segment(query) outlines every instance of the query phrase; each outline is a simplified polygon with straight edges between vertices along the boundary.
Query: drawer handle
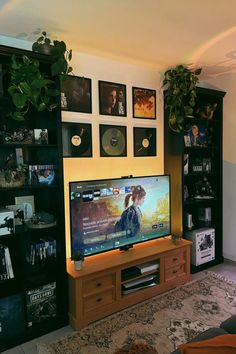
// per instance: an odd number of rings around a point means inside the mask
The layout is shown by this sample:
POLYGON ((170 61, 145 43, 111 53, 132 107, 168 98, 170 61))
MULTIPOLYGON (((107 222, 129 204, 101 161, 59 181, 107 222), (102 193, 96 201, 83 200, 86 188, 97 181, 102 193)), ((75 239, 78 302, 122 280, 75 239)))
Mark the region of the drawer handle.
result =
POLYGON ((173 270, 173 274, 177 273, 177 270, 173 270))
POLYGON ((175 257, 174 259, 173 257, 173 261, 177 261, 179 259, 175 257))
POLYGON ((99 287, 103 284, 99 282, 99 283, 96 284, 96 287, 99 287))
POLYGON ((102 298, 99 298, 95 301, 97 302, 101 302, 102 300, 102 298))

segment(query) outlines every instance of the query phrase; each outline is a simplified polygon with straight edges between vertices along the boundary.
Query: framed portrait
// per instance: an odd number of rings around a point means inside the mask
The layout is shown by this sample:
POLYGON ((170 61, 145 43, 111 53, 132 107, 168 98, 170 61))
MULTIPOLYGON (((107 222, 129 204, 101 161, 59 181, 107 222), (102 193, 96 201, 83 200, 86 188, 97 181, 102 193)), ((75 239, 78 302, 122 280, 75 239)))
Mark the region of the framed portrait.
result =
POLYGON ((133 118, 150 119, 156 119, 156 90, 141 88, 136 87, 132 87, 133 105, 133 118))
POLYGON ((151 128, 135 127, 133 128, 134 140, 134 155, 135 157, 156 156, 156 128, 151 128))
POLYGON ((127 139, 126 126, 110 125, 105 125, 101 124, 99 127, 100 137, 100 156, 103 157, 122 157, 127 156, 127 139))
POLYGON ((92 124, 63 122, 62 125, 62 139, 63 153, 63 157, 92 157, 92 124))
POLYGON ((99 89, 99 113, 103 115, 120 116, 124 116, 124 118, 127 114, 126 97, 126 85, 122 84, 104 81, 98 81, 99 89))
POLYGON ((79 112, 86 113, 92 113, 92 97, 91 92, 92 86, 91 79, 88 78, 68 75, 61 80, 61 109, 67 111, 79 112))

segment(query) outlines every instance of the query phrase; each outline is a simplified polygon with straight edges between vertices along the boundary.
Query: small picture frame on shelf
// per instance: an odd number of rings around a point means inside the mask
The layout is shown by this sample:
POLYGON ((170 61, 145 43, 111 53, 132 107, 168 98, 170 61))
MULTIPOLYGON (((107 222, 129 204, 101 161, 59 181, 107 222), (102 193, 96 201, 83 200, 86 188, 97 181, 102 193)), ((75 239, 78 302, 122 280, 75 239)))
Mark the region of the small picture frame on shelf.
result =
POLYGON ((188 126, 188 133, 185 135, 184 136, 185 146, 187 147, 191 146, 192 147, 206 147, 207 145, 206 127, 204 125, 198 124, 193 124, 188 126))
POLYGON ((57 177, 57 169, 55 165, 29 165, 29 183, 32 185, 52 185, 56 183, 57 177))
POLYGON ((61 109, 65 111, 69 111, 85 113, 92 113, 92 92, 91 94, 92 86, 92 82, 90 78, 76 76, 68 75, 61 80, 61 109))
POLYGON ((126 103, 126 85, 122 84, 104 81, 98 81, 99 89, 99 113, 103 115, 120 116, 126 116, 126 110, 127 112, 126 103))
POLYGON ((150 119, 156 119, 156 90, 143 88, 136 87, 132 87, 133 105, 133 118, 150 119))
POLYGON ((37 144, 48 144, 48 130, 45 128, 41 128, 43 129, 34 129, 34 143, 37 144))
POLYGON ((35 206, 34 199, 34 195, 27 195, 25 196, 16 196, 15 199, 15 204, 18 205, 23 205, 24 209, 24 217, 25 221, 30 220, 33 216, 35 212, 35 206))

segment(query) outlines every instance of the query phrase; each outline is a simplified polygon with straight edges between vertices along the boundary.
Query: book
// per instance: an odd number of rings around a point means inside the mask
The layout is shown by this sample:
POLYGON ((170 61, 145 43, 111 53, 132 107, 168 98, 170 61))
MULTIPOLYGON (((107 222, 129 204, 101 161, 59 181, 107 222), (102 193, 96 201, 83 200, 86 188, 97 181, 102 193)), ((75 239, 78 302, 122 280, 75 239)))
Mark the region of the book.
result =
POLYGON ((57 166, 53 165, 29 165, 29 184, 34 185, 40 184, 43 185, 51 185, 56 183, 57 177, 57 166))
POLYGON ((26 294, 27 321, 28 328, 38 323, 40 323, 53 318, 56 316, 56 282, 53 282, 27 291, 26 294))
POLYGON ((143 264, 137 266, 140 270, 141 274, 159 269, 159 263, 155 261, 156 262, 152 262, 143 264))
POLYGON ((20 293, 15 295, 7 297, 0 299, 0 347, 4 342, 5 340, 14 339, 22 335, 24 331, 25 327, 24 301, 23 293, 20 293))

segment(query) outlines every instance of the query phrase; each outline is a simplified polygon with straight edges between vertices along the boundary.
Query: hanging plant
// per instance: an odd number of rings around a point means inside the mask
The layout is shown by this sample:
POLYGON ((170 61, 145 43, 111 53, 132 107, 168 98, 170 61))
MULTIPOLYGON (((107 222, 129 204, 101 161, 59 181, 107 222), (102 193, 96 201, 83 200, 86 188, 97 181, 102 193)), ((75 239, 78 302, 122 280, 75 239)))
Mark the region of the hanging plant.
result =
POLYGON ((10 114, 15 120, 22 121, 24 120, 26 115, 31 107, 35 107, 39 112, 46 110, 52 111, 57 105, 54 97, 60 95, 59 91, 54 88, 54 83, 52 80, 48 79, 46 75, 40 71, 38 60, 31 60, 25 55, 21 58, 17 58, 13 55, 11 58, 10 69, 10 85, 8 89, 8 92, 11 97, 16 110, 10 114))
POLYGON ((183 65, 179 65, 174 68, 167 70, 164 74, 164 78, 162 87, 165 89, 165 107, 168 111, 169 117, 169 126, 173 131, 177 132, 181 132, 184 128, 184 117, 188 116, 193 114, 193 109, 195 105, 196 93, 196 85, 199 80, 198 76, 200 75, 202 69, 200 68, 193 70, 183 65))
POLYGON ((40 37, 33 43, 32 48, 33 51, 39 53, 51 55, 53 59, 53 63, 51 67, 52 76, 60 75, 65 76, 63 75, 67 75, 72 72, 72 68, 69 64, 72 58, 72 49, 68 50, 66 45, 64 41, 52 40, 48 37, 46 32, 44 31, 43 31, 40 37))

